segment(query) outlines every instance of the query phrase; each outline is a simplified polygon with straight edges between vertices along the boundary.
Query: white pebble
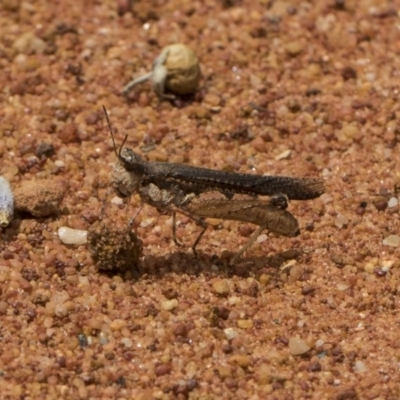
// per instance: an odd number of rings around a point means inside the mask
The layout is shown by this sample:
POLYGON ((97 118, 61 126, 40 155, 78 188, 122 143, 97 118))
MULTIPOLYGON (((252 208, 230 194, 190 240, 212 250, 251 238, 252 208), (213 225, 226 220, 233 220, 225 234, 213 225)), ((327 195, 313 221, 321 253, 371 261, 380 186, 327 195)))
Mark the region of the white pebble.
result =
POLYGON ((111 203, 117 205, 122 205, 123 203, 123 199, 117 196, 115 196, 111 199, 111 203))
POLYGON ((391 197, 388 202, 388 207, 390 208, 394 207, 398 205, 398 199, 395 197, 391 197))
POLYGON ((89 233, 85 230, 82 230, 74 229, 67 227, 63 226, 58 229, 58 235, 60 239, 64 244, 73 245, 82 245, 87 243, 87 233, 89 233))
POLYGON ((104 345, 108 343, 109 342, 108 335, 104 332, 100 332, 99 335, 99 343, 102 345, 104 345))
POLYGON ((344 283, 338 283, 336 286, 339 291, 344 291, 348 289, 349 287, 350 286, 344 283))
POLYGON ((126 338, 121 339, 121 343, 126 347, 128 348, 132 347, 133 344, 131 339, 124 337, 126 338))
POLYGON ((275 160, 280 160, 287 159, 289 158, 291 154, 291 150, 286 150, 284 151, 277 156, 276 155, 275 160))
POLYGON ((332 196, 328 195, 330 194, 325 193, 321 195, 320 198, 324 204, 327 204, 332 202, 333 200, 332 196))
POLYGON ((376 74, 372 72, 368 73, 365 76, 366 80, 370 81, 371 82, 375 80, 376 78, 376 74))
POLYGON ((227 328, 223 330, 225 331, 224 332, 227 340, 231 340, 237 337, 238 335, 238 331, 233 328, 227 328))
POLYGON ((267 240, 268 239, 268 235, 266 234, 260 234, 262 235, 258 236, 257 241, 259 243, 261 243, 267 240))
POLYGON ((176 299, 170 299, 172 300, 168 300, 162 301, 160 305, 162 310, 169 311, 170 311, 177 307, 178 305, 178 300, 176 299))
POLYGON ((0 175, 0 227, 7 227, 13 218, 14 208, 14 200, 10 185, 8 181, 0 175))
POLYGON ((335 220, 335 226, 339 228, 341 228, 347 225, 348 223, 349 222, 347 217, 342 214, 339 213, 336 217, 335 220))
POLYGON ((142 220, 140 224, 140 228, 141 227, 145 228, 149 226, 153 223, 154 219, 155 218, 149 218, 142 220))
POLYGON ((65 164, 62 160, 56 160, 54 163, 54 165, 58 168, 62 168, 66 165, 65 164))
POLYGON ((389 235, 383 240, 383 244, 389 246, 394 247, 398 247, 400 243, 400 236, 396 235, 389 235))
POLYGON ((365 362, 363 362, 359 360, 358 360, 355 362, 354 369, 357 372, 364 372, 368 369, 367 368, 364 363, 365 362))
POLYGON ((394 261, 392 260, 383 260, 381 263, 381 267, 383 271, 388 272, 394 264, 394 261))

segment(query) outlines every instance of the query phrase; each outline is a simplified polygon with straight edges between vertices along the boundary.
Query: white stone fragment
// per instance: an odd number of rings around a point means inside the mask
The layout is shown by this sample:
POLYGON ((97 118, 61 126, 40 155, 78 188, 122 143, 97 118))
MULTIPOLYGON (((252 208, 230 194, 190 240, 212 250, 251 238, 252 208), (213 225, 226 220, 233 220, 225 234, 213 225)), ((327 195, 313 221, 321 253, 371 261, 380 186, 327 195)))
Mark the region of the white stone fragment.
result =
POLYGON ((224 329, 224 332, 227 340, 231 340, 237 337, 238 335, 238 331, 236 329, 232 328, 228 328, 224 329))
POLYGON ((396 235, 389 235, 383 240, 383 244, 389 246, 394 247, 398 247, 400 243, 400 236, 396 235))
POLYGON ((58 229, 58 235, 60 239, 64 244, 73 245, 82 245, 87 243, 87 233, 89 233, 85 230, 82 230, 74 229, 67 227, 63 226, 58 229))
POLYGON ((145 228, 151 225, 152 223, 153 225, 154 218, 149 218, 142 220, 140 224, 140 228, 141 227, 145 228))
POLYGON ((117 205, 122 205, 123 203, 123 199, 117 196, 115 196, 111 199, 111 203, 117 205))
POLYGON ((364 363, 363 361, 358 360, 355 362, 354 369, 357 372, 364 372, 368 369, 367 368, 364 363))
POLYGON ((347 217, 345 215, 338 213, 338 214, 335 219, 335 226, 339 228, 342 228, 347 225, 349 221, 347 217))
POLYGON ((333 201, 333 197, 326 193, 325 193, 321 195, 320 198, 324 204, 327 204, 332 202, 333 201))
POLYGON ((381 263, 381 267, 384 272, 388 272, 394 264, 394 261, 392 260, 383 260, 381 263))
POLYGON ((350 286, 344 283, 338 283, 336 286, 339 291, 344 291, 348 289, 349 287, 350 286))
POLYGON ((58 168, 63 168, 65 165, 64 161, 60 160, 56 160, 54 163, 54 165, 58 168))
POLYGON ((178 300, 176 299, 170 299, 172 300, 168 300, 162 301, 160 305, 162 310, 166 311, 170 311, 177 307, 178 305, 178 300))
POLYGON ((287 149, 289 150, 286 150, 281 153, 275 157, 276 160, 280 160, 287 159, 291 156, 291 150, 287 149))
POLYGON ((258 236, 257 241, 259 243, 261 243, 267 240, 268 239, 268 235, 266 234, 260 234, 262 235, 258 236))
POLYGON ((395 197, 391 197, 388 202, 388 207, 391 208, 392 208, 398 205, 398 199, 395 197))
POLYGON ((126 347, 129 348, 131 348, 133 344, 131 339, 125 337, 121 339, 121 343, 126 347))

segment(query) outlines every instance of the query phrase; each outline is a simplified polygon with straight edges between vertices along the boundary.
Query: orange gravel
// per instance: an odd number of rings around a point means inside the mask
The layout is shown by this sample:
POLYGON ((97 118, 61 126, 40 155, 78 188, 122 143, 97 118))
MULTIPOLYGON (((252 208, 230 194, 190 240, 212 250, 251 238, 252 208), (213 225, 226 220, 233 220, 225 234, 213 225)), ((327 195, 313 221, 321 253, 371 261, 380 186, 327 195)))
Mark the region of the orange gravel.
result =
POLYGON ((69 188, 57 210, 48 216, 36 217, 17 211, 12 223, 0 232, 0 399, 204 399, 337 399, 398 399, 400 395, 400 258, 400 224, 398 198, 400 191, 400 100, 400 2, 384 0, 277 1, 223 0, 136 0, 63 2, 2 0, 0 4, 0 173, 16 191, 29 182, 52 180, 65 182, 69 188), (110 175, 116 158, 101 106, 105 104, 120 144, 127 133, 127 144, 149 161, 167 161, 247 173, 324 177, 328 191, 315 201, 291 202, 288 210, 299 220, 301 234, 294 238, 275 237, 264 232, 236 266, 228 267, 228 261, 254 231, 255 225, 212 219, 194 257, 190 248, 200 229, 186 217, 179 217, 177 235, 183 246, 177 247, 172 240, 172 218, 146 205, 133 223, 133 234, 122 230, 141 205, 138 196, 121 203, 110 190, 110 175), (159 100, 148 82, 134 88, 125 98, 119 91, 133 78, 145 73, 164 46, 183 42, 195 51, 201 63, 202 77, 198 93, 171 102, 159 100), (85 231, 106 215, 108 222, 95 231, 112 235, 105 245, 117 244, 119 231, 130 244, 142 241, 143 253, 134 255, 129 271, 100 271, 86 245, 64 245, 56 234, 61 226, 85 231))

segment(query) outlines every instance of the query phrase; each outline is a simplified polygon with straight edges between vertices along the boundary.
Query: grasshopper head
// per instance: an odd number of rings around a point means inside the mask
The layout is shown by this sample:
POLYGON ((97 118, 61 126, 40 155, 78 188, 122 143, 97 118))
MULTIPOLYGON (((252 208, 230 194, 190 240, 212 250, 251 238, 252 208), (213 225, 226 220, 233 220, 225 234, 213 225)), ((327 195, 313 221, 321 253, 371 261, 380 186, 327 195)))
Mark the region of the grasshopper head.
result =
POLYGON ((141 157, 130 148, 126 147, 119 150, 118 160, 114 165, 112 176, 112 186, 119 197, 128 197, 139 190, 145 170, 145 163, 141 157))
POLYGON ((128 197, 138 191, 145 171, 146 164, 141 157, 130 148, 124 146, 127 139, 127 135, 117 151, 117 149, 113 131, 105 106, 102 107, 105 114, 114 147, 114 151, 117 157, 117 161, 114 165, 111 181, 112 186, 117 195, 121 197, 128 197))

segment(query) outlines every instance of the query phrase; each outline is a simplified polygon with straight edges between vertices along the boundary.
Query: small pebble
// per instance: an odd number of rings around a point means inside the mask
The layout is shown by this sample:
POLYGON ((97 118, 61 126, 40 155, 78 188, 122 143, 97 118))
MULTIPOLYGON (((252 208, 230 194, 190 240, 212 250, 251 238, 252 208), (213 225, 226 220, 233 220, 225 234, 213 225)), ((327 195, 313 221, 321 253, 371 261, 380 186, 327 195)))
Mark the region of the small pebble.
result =
POLYGON ((383 271, 388 272, 394 264, 394 261, 392 260, 385 260, 381 262, 381 266, 383 271))
POLYGON ((108 343, 109 341, 108 337, 105 332, 100 332, 99 335, 99 343, 102 345, 104 345, 108 343))
POLYGON ((71 144, 69 143, 79 142, 80 140, 79 132, 77 126, 74 124, 68 124, 63 127, 57 134, 58 138, 65 144, 71 144))
POLYGON ((24 54, 36 53, 39 54, 43 53, 46 47, 46 43, 41 39, 35 35, 34 31, 29 31, 25 33, 17 36, 17 39, 12 43, 12 47, 18 52, 24 54))
POLYGON ((122 205, 123 203, 123 199, 117 196, 115 196, 111 199, 111 203, 117 205, 122 205))
POLYGON ((228 295, 230 291, 228 283, 226 280, 216 280, 212 285, 212 289, 214 293, 222 296, 226 296, 228 295))
POLYGON ((318 362, 313 362, 309 364, 308 370, 311 372, 317 372, 321 371, 322 367, 320 363, 318 362))
POLYGON ((359 130, 357 126, 353 125, 345 125, 342 129, 342 133, 346 139, 352 139, 358 135, 359 134, 359 130))
POLYGON ((336 286, 339 291, 344 291, 348 289, 349 287, 350 286, 344 283, 338 283, 336 286))
POLYGON ((65 164, 62 160, 56 160, 54 163, 54 165, 58 168, 62 168, 66 165, 65 164))
POLYGON ((268 235, 266 234, 260 234, 262 235, 258 236, 257 241, 258 243, 262 243, 268 239, 268 235))
POLYGON ((124 14, 132 11, 134 1, 132 0, 117 0, 117 11, 119 16, 123 16, 124 14))
POLYGON ((249 357, 245 355, 238 354, 236 355, 232 355, 229 360, 229 363, 235 365, 237 365, 243 368, 248 368, 251 363, 251 361, 249 357))
POLYGON ((288 159, 291 155, 291 150, 286 150, 284 151, 275 157, 275 160, 279 160, 288 159))
POLYGON ((35 217, 45 217, 58 212, 60 204, 69 186, 64 181, 49 179, 42 179, 44 180, 30 181, 25 181, 14 191, 15 207, 16 210, 29 213, 35 217))
POLYGON ((392 247, 398 247, 400 243, 400 236, 396 235, 389 235, 383 240, 383 244, 392 247))
POLYGON ((337 228, 341 228, 345 227, 348 223, 349 221, 347 217, 342 214, 339 213, 336 217, 335 220, 335 225, 337 228))
POLYGON ((304 47, 304 45, 299 41, 293 41, 286 44, 285 47, 286 52, 291 56, 295 56, 302 52, 304 47))
POLYGON ((162 310, 169 311, 170 311, 177 307, 178 305, 178 300, 176 299, 172 299, 170 300, 166 300, 162 302, 161 302, 160 306, 162 310))
POLYGON ((237 326, 241 329, 251 329, 253 326, 253 320, 249 319, 242 319, 237 321, 237 326))
POLYGON ((289 349, 292 355, 300 355, 304 354, 310 350, 310 346, 304 341, 301 339, 297 337, 293 337, 289 339, 289 349))
POLYGON ((78 338, 79 344, 81 348, 84 348, 88 346, 88 340, 85 334, 78 334, 78 338))
POLYGON ((87 234, 88 232, 84 230, 73 229, 68 227, 63 226, 58 229, 58 235, 60 239, 64 244, 73 245, 82 245, 87 243, 87 234))
POLYGON ((364 271, 371 274, 372 273, 373 273, 376 267, 374 263, 368 262, 364 265, 364 271))
POLYGON ((238 331, 236 329, 232 328, 226 328, 225 330, 224 328, 224 333, 227 339, 227 340, 231 340, 237 337, 238 335, 238 331))
POLYGON ((377 197, 373 202, 374 205, 378 211, 382 211, 386 209, 388 205, 388 203, 387 199, 383 196, 377 196, 377 197))
POLYGON ((35 153, 38 158, 47 158, 52 156, 55 152, 54 146, 50 143, 42 142, 36 147, 35 153))
POLYGON ((364 362, 363 362, 359 360, 358 360, 355 362, 354 369, 357 372, 363 372, 367 371, 367 367, 365 366, 364 362))
POLYGON ((395 197, 391 197, 388 202, 388 207, 391 208, 392 208, 398 205, 398 199, 395 197))
POLYGON ((123 338, 122 340, 121 338, 121 343, 127 348, 131 348, 133 344, 131 339, 127 338, 123 338))
POLYGON ((167 362, 169 363, 160 363, 155 367, 155 371, 154 371, 156 376, 162 376, 170 373, 172 369, 172 367, 171 363, 167 362))

